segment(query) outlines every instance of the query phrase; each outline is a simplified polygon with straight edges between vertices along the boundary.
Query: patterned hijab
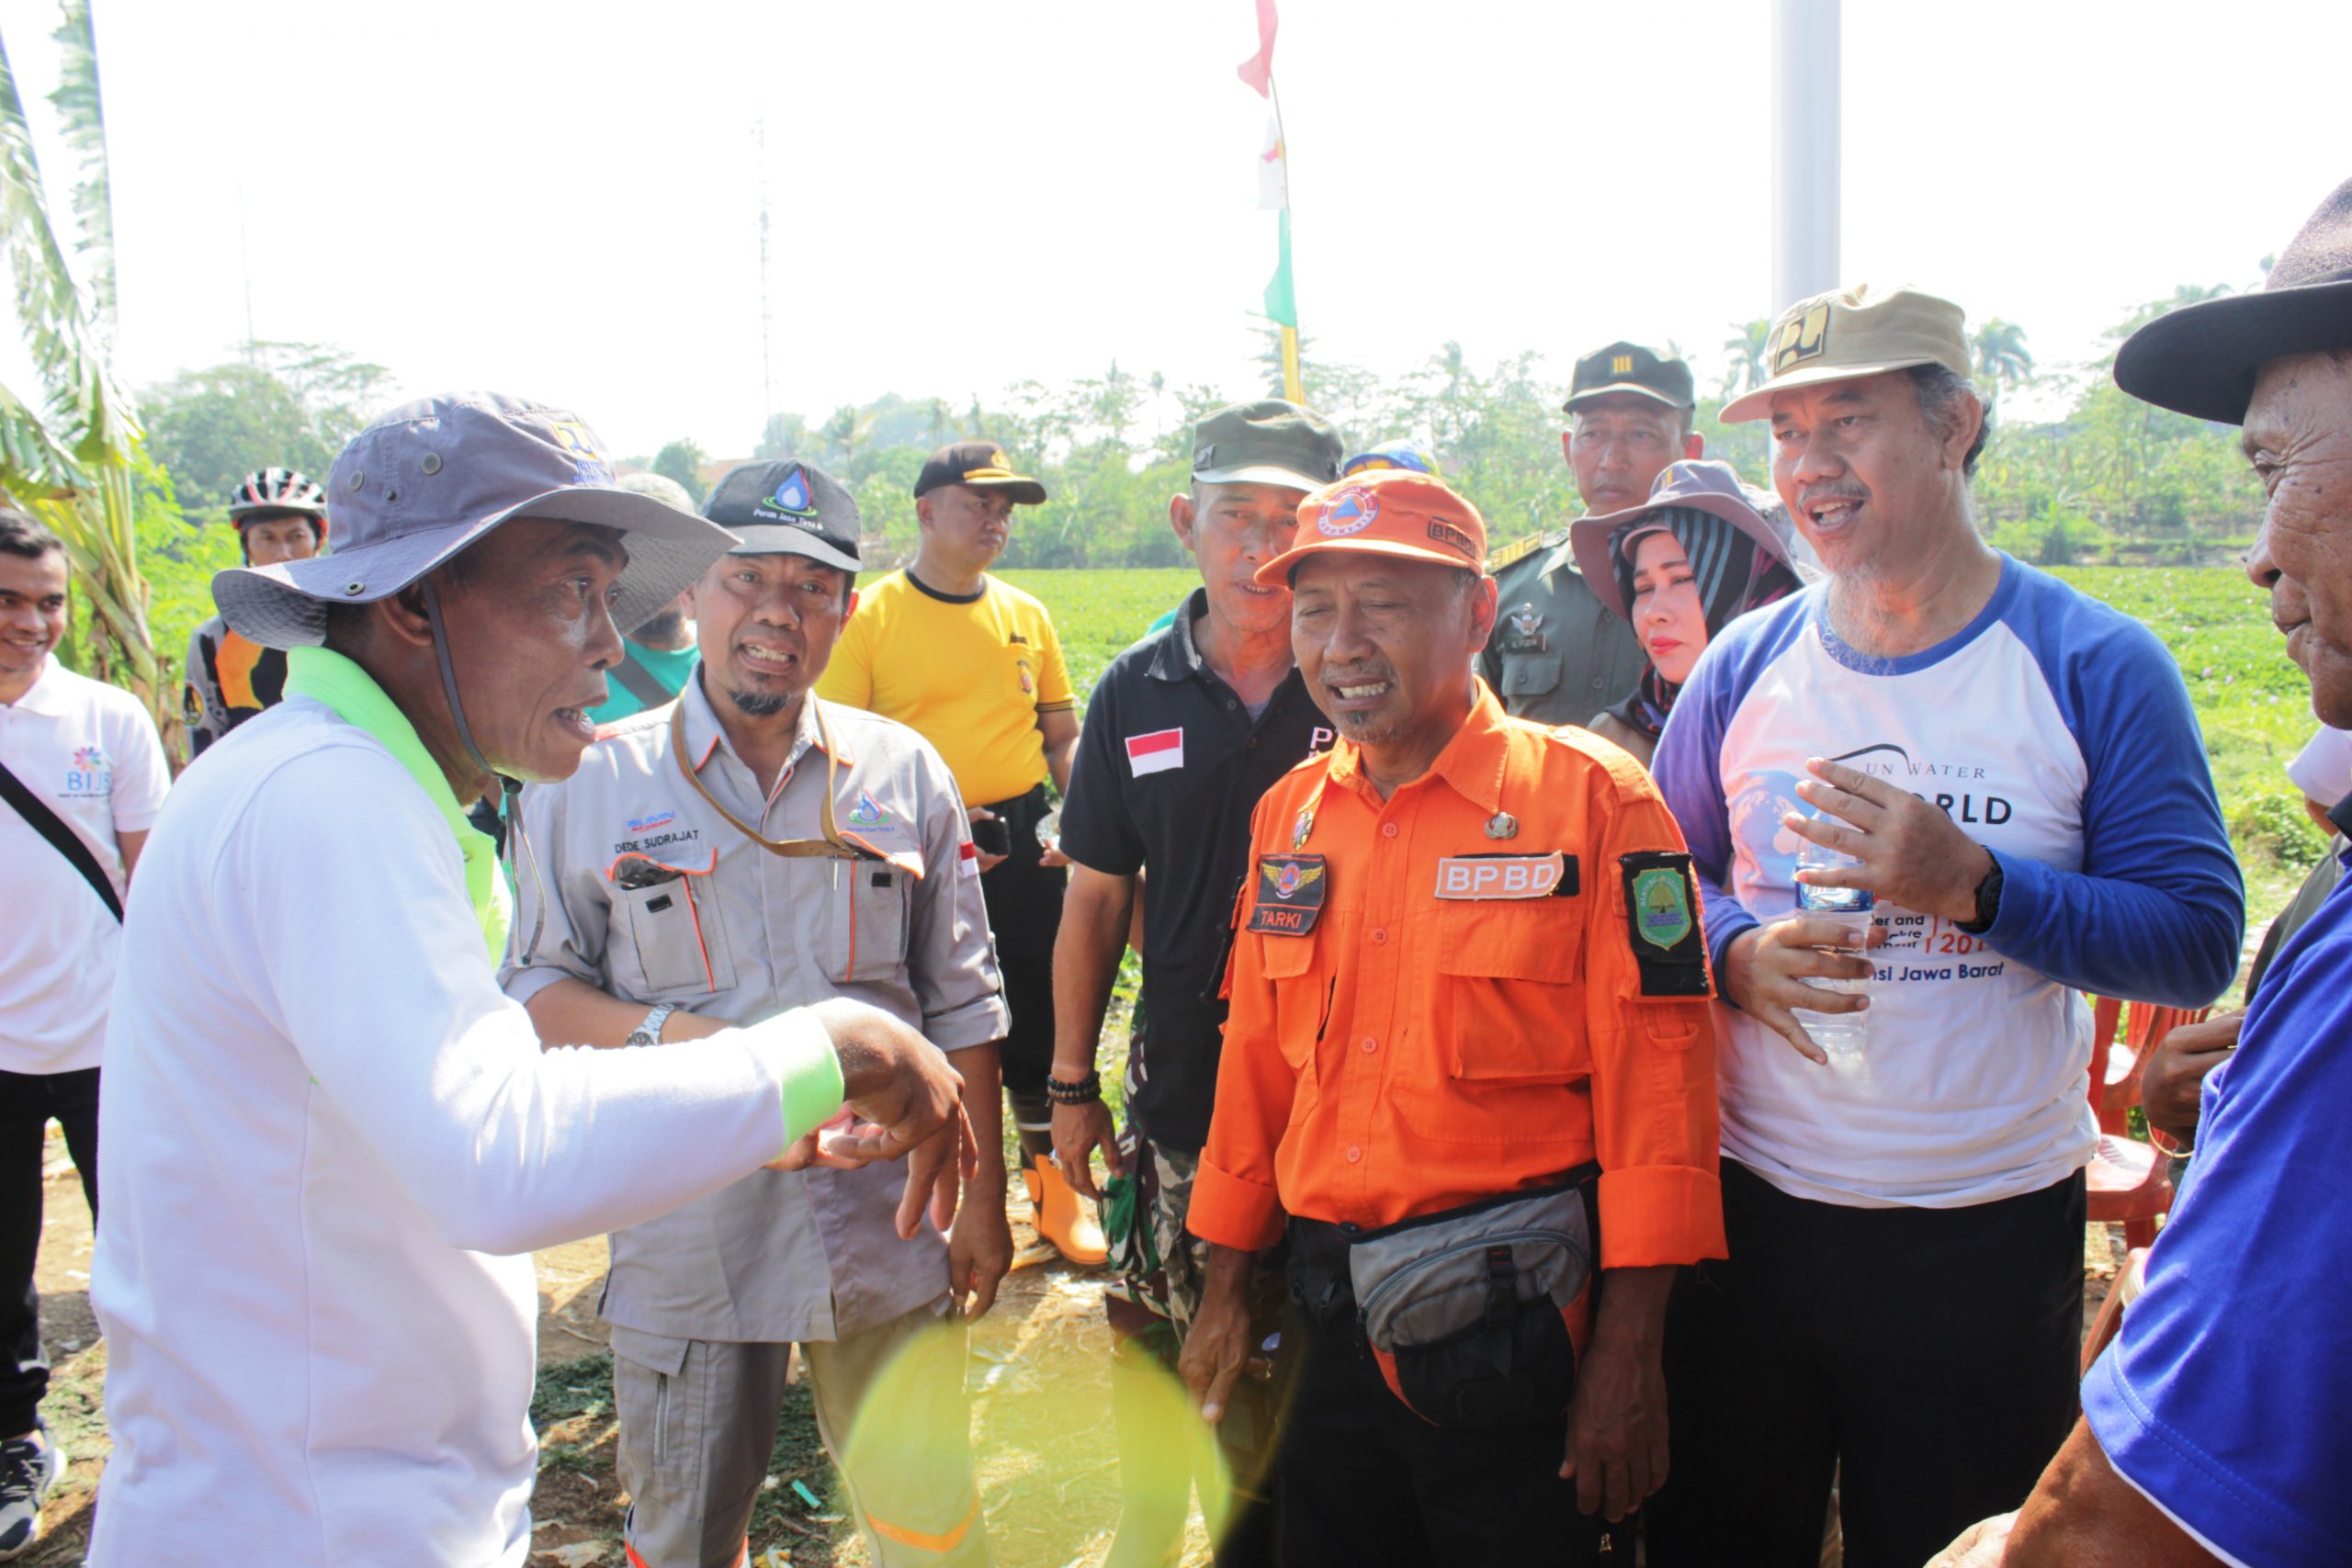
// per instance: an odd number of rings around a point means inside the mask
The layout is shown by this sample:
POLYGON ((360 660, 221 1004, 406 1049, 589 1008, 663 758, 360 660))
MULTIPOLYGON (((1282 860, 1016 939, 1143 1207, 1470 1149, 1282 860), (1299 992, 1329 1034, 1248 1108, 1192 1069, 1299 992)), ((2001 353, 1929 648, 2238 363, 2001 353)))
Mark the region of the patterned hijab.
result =
MULTIPOLYGON (((1713 513, 1694 508, 1671 506, 1651 510, 1615 527, 1609 536, 1610 558, 1622 602, 1630 609, 1634 600, 1633 549, 1639 537, 1660 530, 1670 534, 1682 547, 1691 568, 1710 641, 1734 618, 1793 592, 1802 583, 1792 568, 1777 555, 1761 547, 1749 534, 1713 513)), ((1608 712, 1654 739, 1661 730, 1679 688, 1661 676, 1654 665, 1645 665, 1634 693, 1608 712)))

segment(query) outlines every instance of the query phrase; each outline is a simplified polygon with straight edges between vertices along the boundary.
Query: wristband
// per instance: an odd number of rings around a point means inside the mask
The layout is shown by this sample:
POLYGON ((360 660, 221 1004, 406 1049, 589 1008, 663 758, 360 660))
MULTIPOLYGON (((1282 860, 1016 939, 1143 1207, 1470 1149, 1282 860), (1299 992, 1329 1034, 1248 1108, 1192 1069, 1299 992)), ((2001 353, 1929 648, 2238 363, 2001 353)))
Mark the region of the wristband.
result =
POLYGON ((1064 1081, 1048 1075, 1046 1080, 1046 1089, 1049 1100, 1057 1104, 1079 1105, 1096 1103, 1102 1100, 1100 1072, 1090 1071, 1083 1078, 1074 1081, 1064 1081))

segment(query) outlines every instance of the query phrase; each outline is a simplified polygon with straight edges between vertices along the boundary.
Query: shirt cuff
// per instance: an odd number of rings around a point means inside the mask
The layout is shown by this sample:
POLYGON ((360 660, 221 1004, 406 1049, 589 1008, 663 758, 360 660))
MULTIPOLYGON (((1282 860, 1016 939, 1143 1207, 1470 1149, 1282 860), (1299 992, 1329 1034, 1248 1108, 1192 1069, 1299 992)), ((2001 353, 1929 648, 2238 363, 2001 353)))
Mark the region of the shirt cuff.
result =
POLYGON ((819 1127, 843 1106, 845 1088, 838 1055, 828 1032, 810 1009, 791 1010, 747 1030, 761 1049, 761 1055, 778 1076, 785 1148, 819 1127))
POLYGON ((526 1007, 539 994, 559 981, 567 978, 582 979, 583 983, 602 988, 595 979, 572 974, 561 968, 536 965, 518 969, 502 977, 501 987, 509 998, 526 1007))
POLYGON ((1716 1173, 1691 1167, 1657 1166, 1603 1171, 1599 1185, 1602 1269, 1684 1264, 1727 1257, 1720 1183, 1716 1173))
POLYGON ((1722 978, 1727 972, 1726 956, 1728 948, 1736 937, 1764 923, 1735 899, 1727 897, 1721 902, 1702 907, 1702 915, 1711 969, 1718 998, 1732 1006, 1722 978))
POLYGON ((922 1033, 944 1053, 997 1043, 1008 1037, 1011 1023, 1009 1011, 1000 994, 993 993, 935 1015, 924 1016, 922 1033))
POLYGON ((1199 1164, 1186 1216, 1186 1229, 1204 1241, 1253 1253, 1268 1248, 1283 1236, 1284 1213, 1275 1190, 1226 1173, 1204 1158, 1199 1164))

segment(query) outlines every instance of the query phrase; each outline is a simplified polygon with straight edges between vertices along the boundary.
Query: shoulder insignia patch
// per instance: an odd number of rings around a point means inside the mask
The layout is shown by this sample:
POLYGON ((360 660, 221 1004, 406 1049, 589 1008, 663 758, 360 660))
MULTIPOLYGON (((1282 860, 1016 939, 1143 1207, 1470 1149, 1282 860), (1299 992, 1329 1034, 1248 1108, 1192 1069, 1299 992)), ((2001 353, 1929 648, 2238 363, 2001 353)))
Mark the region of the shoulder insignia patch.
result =
POLYGON ((1640 975, 1640 993, 1646 997, 1703 998, 1711 994, 1696 888, 1688 852, 1647 850, 1620 856, 1629 945, 1640 975))
POLYGON ((1545 535, 1539 530, 1491 552, 1488 557, 1487 569, 1490 575, 1520 560, 1544 546, 1545 542, 1545 535))

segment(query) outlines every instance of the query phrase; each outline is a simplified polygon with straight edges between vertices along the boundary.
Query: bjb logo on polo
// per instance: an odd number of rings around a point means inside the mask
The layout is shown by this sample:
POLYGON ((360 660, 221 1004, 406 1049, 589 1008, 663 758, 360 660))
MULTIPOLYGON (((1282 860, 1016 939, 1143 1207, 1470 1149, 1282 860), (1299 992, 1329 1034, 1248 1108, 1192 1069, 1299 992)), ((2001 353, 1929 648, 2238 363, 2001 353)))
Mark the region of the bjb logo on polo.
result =
POLYGON ((67 798, 106 797, 111 795, 112 770, 110 762, 99 747, 89 745, 77 748, 73 753, 70 765, 64 775, 62 794, 67 798))
POLYGON ((1576 861, 1560 851, 1545 854, 1482 854, 1442 858, 1438 863, 1435 897, 1447 899, 1521 899, 1573 895, 1577 889, 1576 861))

